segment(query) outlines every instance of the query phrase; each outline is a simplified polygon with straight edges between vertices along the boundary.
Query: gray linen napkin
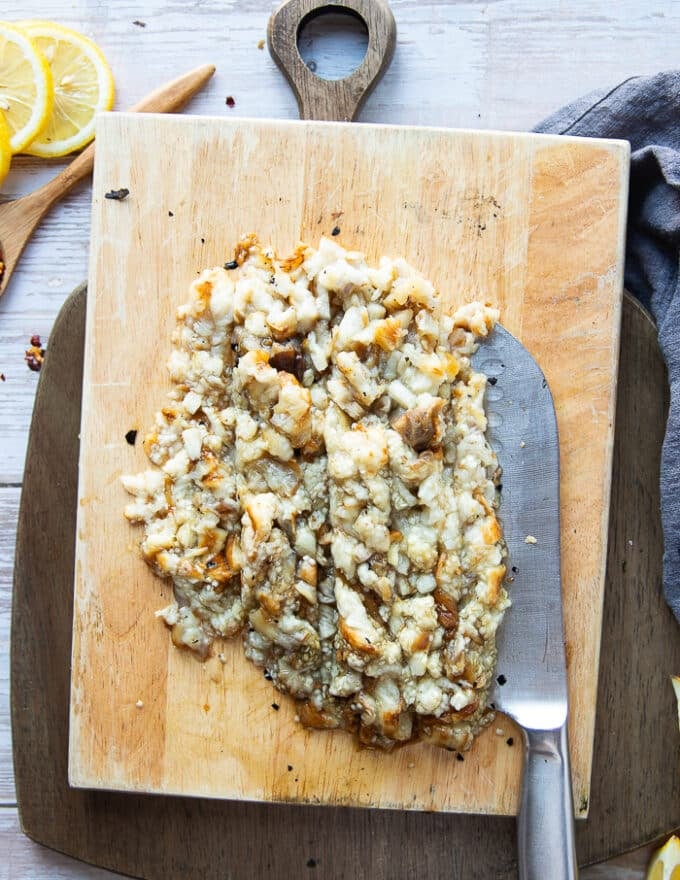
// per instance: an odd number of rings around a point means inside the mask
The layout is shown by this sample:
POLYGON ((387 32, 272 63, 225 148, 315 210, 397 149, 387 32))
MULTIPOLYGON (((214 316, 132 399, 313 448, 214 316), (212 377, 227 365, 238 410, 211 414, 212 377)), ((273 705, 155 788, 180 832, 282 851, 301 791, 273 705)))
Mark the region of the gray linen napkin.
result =
POLYGON ((671 402, 661 460, 661 502, 664 537, 664 593, 672 610, 680 623, 680 496, 678 489, 680 468, 680 71, 668 71, 653 76, 630 78, 612 89, 592 93, 563 108, 537 126, 536 132, 623 139, 631 143, 630 189, 625 268, 625 285, 651 312, 657 324, 660 346, 668 368, 671 402))

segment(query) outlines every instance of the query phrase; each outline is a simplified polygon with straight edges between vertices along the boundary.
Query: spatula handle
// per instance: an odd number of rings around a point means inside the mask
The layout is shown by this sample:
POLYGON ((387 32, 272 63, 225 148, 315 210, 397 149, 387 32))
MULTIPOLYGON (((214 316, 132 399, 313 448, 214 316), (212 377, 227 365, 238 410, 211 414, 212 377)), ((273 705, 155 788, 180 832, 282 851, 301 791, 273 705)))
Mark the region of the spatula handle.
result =
POLYGON ((355 118, 363 102, 389 65, 394 51, 396 40, 396 27, 393 15, 386 0, 287 0, 270 17, 268 29, 268 44, 271 55, 288 80, 296 96, 301 119, 350 121, 355 118), (362 63, 346 78, 335 80, 326 80, 316 76, 307 66, 298 52, 297 40, 300 29, 310 17, 328 12, 344 12, 356 15, 363 20, 368 32, 368 47, 362 63))
POLYGON ((574 838, 574 820, 566 721, 560 729, 545 731, 525 730, 525 759, 522 788, 518 818, 518 855, 520 880, 575 880, 578 875, 574 838))

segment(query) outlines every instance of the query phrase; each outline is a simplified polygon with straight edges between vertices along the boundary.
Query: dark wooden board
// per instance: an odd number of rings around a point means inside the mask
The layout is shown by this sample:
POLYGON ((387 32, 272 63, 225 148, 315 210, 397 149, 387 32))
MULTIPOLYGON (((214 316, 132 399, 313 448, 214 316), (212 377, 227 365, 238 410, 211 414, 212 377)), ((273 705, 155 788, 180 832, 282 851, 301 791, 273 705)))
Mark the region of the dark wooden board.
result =
POLYGON ((271 55, 288 80, 297 100, 301 119, 350 121, 355 118, 363 103, 390 64, 396 44, 396 24, 392 13, 385 0, 302 0, 287 0, 271 16, 268 28, 268 42, 271 55), (323 80, 312 73, 301 58, 297 45, 298 34, 312 16, 330 12, 349 14, 361 20, 366 27, 368 38, 366 54, 359 67, 346 77, 338 80, 323 80))
MULTIPOLYGON (((17 542, 12 631, 12 716, 17 796, 23 829, 35 841, 103 867, 143 878, 288 878, 311 871, 313 859, 318 875, 327 878, 485 877, 508 878, 516 876, 514 819, 341 808, 283 806, 73 790, 67 784, 69 686, 78 448, 85 304, 84 286, 67 300, 54 328, 37 395, 27 459, 17 542)), ((590 819, 576 824, 580 864, 597 862, 652 840, 680 825, 680 766, 677 761, 677 719, 669 675, 680 670, 680 632, 661 595, 662 539, 659 514, 658 471, 667 402, 665 372, 649 318, 628 298, 624 309, 609 547, 590 819)))

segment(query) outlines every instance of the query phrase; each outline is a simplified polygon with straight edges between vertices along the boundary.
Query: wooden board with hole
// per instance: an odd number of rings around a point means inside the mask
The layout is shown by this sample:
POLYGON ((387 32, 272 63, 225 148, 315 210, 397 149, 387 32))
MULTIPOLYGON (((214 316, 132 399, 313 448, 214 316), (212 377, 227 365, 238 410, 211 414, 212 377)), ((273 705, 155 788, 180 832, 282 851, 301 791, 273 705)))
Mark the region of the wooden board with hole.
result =
POLYGON ((284 255, 301 239, 313 244, 338 226, 337 241, 376 260, 382 255, 403 256, 433 281, 447 306, 480 297, 499 306, 503 324, 521 339, 541 365, 555 396, 561 442, 564 605, 571 708, 570 732, 576 813, 587 813, 591 766, 605 560, 621 296, 628 148, 623 142, 402 127, 108 114, 100 119, 97 140, 81 442, 70 735, 70 781, 75 786, 252 800, 511 814, 516 810, 521 756, 518 729, 500 715, 464 759, 432 747, 411 744, 390 754, 359 749, 345 732, 307 732, 295 722, 295 703, 279 694, 243 656, 239 641, 224 645, 225 664, 215 658, 203 663, 174 647, 154 612, 171 600, 171 588, 148 570, 135 548, 141 534, 121 516, 126 497, 118 478, 147 467, 143 449, 125 442, 128 430, 147 431, 170 386, 165 368, 176 307, 187 299, 189 283, 202 268, 228 261, 241 234, 253 231, 284 255), (105 192, 123 187, 131 192, 124 201, 105 199, 105 192))

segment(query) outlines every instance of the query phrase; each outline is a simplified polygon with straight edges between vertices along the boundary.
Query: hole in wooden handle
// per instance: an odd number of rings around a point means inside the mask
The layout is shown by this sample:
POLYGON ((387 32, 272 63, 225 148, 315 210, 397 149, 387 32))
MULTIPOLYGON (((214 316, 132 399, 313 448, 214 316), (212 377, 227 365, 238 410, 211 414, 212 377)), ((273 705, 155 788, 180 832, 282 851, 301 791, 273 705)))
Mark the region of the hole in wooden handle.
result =
POLYGON ((348 121, 354 118, 363 102, 390 64, 396 41, 396 27, 393 16, 386 0, 331 0, 323 3, 318 0, 286 0, 271 16, 268 29, 268 44, 271 55, 288 80, 297 98, 301 119, 337 120, 348 121), (328 12, 346 12, 359 17, 364 22, 368 32, 368 45, 363 60, 350 75, 338 80, 321 79, 308 68, 298 50, 297 40, 301 27, 313 17, 328 12))
POLYGON ((368 47, 368 29, 364 19, 352 11, 342 8, 337 11, 324 8, 309 14, 303 19, 298 29, 297 40, 298 52, 310 71, 322 80, 337 80, 347 78, 361 65, 368 47))

